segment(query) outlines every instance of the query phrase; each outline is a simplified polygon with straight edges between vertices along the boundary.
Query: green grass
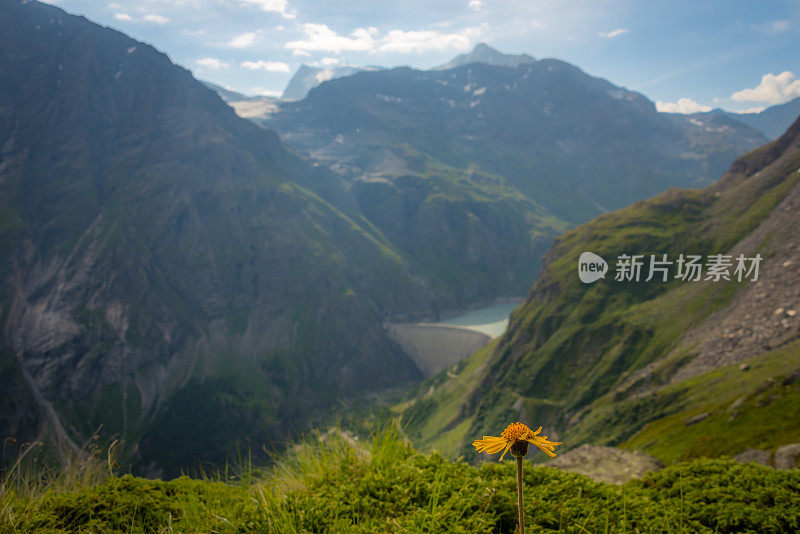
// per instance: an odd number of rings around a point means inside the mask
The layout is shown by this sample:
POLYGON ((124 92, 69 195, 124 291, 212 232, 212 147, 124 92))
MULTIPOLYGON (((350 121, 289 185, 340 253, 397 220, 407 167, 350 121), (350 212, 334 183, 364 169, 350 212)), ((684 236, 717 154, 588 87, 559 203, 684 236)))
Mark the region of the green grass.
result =
POLYGON ((460 419, 460 409, 466 402, 470 393, 480 380, 487 361, 497 343, 495 340, 457 364, 441 372, 435 377, 409 394, 411 400, 394 408, 394 413, 402 415, 403 425, 406 432, 416 445, 424 449, 432 448, 447 454, 458 450, 467 440, 466 433, 469 428, 470 418, 460 419))
MULTIPOLYGON (((5 475, 0 491, 0 532, 268 532, 272 533, 341 532, 478 533, 513 532, 516 517, 515 462, 487 462, 477 467, 464 462, 448 460, 437 454, 421 454, 405 443, 391 428, 364 444, 348 433, 333 429, 296 446, 269 468, 245 467, 236 478, 222 475, 197 479, 152 480, 110 474, 111 463, 94 456, 50 476, 20 475, 20 465, 5 475)), ((603 533, 610 532, 793 532, 800 528, 800 470, 782 471, 722 459, 680 463, 620 486, 597 483, 586 477, 526 463, 524 472, 526 516, 529 532, 603 533)))
POLYGON ((748 360, 749 370, 743 371, 736 364, 712 371, 664 389, 659 394, 669 398, 676 412, 648 424, 621 446, 625 448, 642 450, 659 458, 666 463, 705 456, 734 455, 748 448, 754 448, 771 451, 782 445, 800 441, 800 364, 800 341, 788 346, 748 360), (707 418, 691 425, 686 425, 685 420, 703 413, 709 414, 707 418))

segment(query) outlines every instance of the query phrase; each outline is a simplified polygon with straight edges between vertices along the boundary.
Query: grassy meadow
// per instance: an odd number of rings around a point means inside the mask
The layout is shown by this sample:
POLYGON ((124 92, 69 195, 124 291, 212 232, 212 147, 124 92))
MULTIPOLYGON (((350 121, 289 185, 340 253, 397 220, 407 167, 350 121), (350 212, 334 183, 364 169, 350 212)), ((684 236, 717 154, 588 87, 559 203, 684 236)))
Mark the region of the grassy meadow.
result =
MULTIPOLYGON (((250 466, 246 460, 237 468, 166 481, 145 479, 117 473, 112 454, 88 456, 58 470, 42 471, 24 459, 4 473, 0 493, 0 532, 130 532, 153 533, 190 532, 272 532, 276 533, 337 532, 478 533, 513 532, 516 518, 515 469, 513 459, 501 463, 490 460, 477 466, 462 460, 450 460, 436 453, 423 454, 410 447, 397 430, 389 429, 364 443, 345 431, 333 430, 312 437, 292 448, 268 467, 250 466)), ((753 464, 744 464, 728 459, 701 459, 679 463, 620 486, 595 482, 584 476, 526 463, 524 473, 527 532, 603 533, 612 532, 740 532, 767 533, 800 531, 800 470, 781 471, 753 464)))

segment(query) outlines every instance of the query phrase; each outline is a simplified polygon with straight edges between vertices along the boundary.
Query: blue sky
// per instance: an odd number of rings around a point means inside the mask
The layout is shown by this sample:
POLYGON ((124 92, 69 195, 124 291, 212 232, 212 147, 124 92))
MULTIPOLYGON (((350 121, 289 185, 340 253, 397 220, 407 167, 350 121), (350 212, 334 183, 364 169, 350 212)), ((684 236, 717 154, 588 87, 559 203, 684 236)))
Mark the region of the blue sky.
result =
POLYGON ((665 110, 692 111, 714 107, 742 111, 777 104, 800 95, 800 1, 734 0, 729 1, 539 0, 494 2, 490 0, 410 0, 386 4, 368 0, 343 0, 336 2, 305 0, 49 0, 53 4, 156 46, 176 62, 192 70, 195 76, 247 94, 279 94, 299 65, 332 66, 344 64, 393 66, 404 65, 425 69, 442 63, 483 41, 506 53, 526 52, 537 58, 552 57, 568 61, 591 74, 643 93, 665 110))

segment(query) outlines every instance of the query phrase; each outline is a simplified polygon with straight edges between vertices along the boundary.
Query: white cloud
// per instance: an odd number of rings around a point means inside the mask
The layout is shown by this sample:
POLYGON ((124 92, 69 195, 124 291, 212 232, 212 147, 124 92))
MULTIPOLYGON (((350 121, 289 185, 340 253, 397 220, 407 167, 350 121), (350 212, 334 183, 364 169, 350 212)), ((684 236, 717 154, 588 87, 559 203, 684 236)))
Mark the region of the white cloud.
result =
POLYGON ((252 87, 248 92, 251 94, 259 96, 276 97, 280 97, 283 91, 276 90, 272 90, 261 87, 252 87))
POLYGON ((287 18, 293 19, 296 15, 293 13, 287 13, 287 0, 238 0, 243 3, 254 5, 267 12, 275 12, 280 14, 287 18))
POLYGON ((484 3, 480 0, 470 0, 468 4, 468 7, 476 11, 480 10, 484 7, 484 3))
POLYGON ((328 81, 334 78, 334 72, 329 69, 324 69, 316 74, 315 77, 316 81, 320 84, 326 81, 328 81))
POLYGON ((769 35, 776 35, 790 30, 792 25, 790 20, 786 19, 781 19, 757 24, 751 26, 757 31, 769 35))
POLYGON ((216 58, 207 57, 196 60, 196 63, 202 67, 214 69, 227 68, 229 67, 229 64, 222 61, 216 58))
POLYGON ((286 63, 280 62, 269 62, 261 60, 256 61, 245 61, 241 63, 241 66, 249 70, 264 70, 270 72, 289 72, 289 67, 286 63))
POLYGON ((143 17, 143 20, 147 22, 151 22, 159 25, 163 25, 169 23, 169 19, 163 16, 155 14, 148 14, 143 17))
POLYGON ((239 35, 228 41, 227 46, 234 48, 242 49, 251 47, 255 44, 256 36, 255 32, 248 32, 239 35))
POLYGON ((620 28, 607 32, 601 32, 597 35, 604 38, 614 38, 626 34, 630 32, 630 30, 626 28, 620 28))
POLYGON ((761 80, 760 84, 754 88, 745 89, 731 94, 731 99, 735 101, 746 102, 754 102, 774 105, 786 102, 800 96, 800 80, 796 80, 794 74, 789 71, 785 71, 776 76, 770 73, 764 75, 761 80))
POLYGON ((131 16, 125 13, 118 13, 114 15, 115 19, 120 20, 118 21, 123 21, 127 22, 132 20, 131 16))
POLYGON ((688 98, 679 98, 676 103, 670 102, 666 102, 656 101, 656 107, 659 112, 688 114, 711 111, 712 107, 708 106, 702 105, 688 98))
POLYGON ((374 49, 374 39, 366 29, 360 28, 356 30, 348 37, 338 35, 325 24, 307 23, 303 25, 303 30, 307 36, 307 40, 291 41, 286 43, 285 47, 289 49, 305 51, 321 51, 334 52, 338 53, 342 51, 368 51, 374 49))
POLYGON ((391 30, 382 40, 378 49, 381 51, 407 53, 431 50, 443 50, 447 49, 464 50, 469 49, 472 41, 479 33, 478 28, 468 28, 458 33, 444 34, 437 31, 428 30, 422 31, 411 31, 391 30))
POLYGON ((790 26, 790 21, 785 19, 783 20, 778 20, 771 23, 770 29, 772 33, 781 33, 789 30, 790 26))
POLYGON ((308 62, 308 65, 312 67, 323 68, 327 69, 328 68, 336 65, 341 63, 340 59, 333 57, 325 57, 318 61, 308 62))
POLYGON ((284 47, 294 50, 294 55, 306 55, 310 51, 321 51, 338 53, 343 51, 386 52, 407 53, 449 49, 464 50, 468 49, 474 39, 481 31, 477 28, 468 28, 456 33, 444 33, 433 30, 413 31, 391 30, 382 38, 378 39, 376 28, 358 28, 348 36, 341 36, 324 24, 309 23, 302 25, 308 39, 287 42, 284 47))
POLYGON ((760 106, 758 107, 753 107, 740 110, 727 110, 733 113, 738 114, 759 113, 765 109, 767 108, 764 106, 760 106))

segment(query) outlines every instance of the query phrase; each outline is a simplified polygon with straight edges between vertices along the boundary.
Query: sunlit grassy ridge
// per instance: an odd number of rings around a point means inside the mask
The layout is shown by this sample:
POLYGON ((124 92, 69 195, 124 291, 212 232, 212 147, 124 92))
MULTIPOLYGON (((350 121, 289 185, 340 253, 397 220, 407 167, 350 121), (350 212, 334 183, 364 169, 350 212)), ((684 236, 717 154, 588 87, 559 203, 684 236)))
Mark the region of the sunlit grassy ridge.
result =
MULTIPOLYGON (((346 433, 334 430, 295 447, 287 456, 268 469, 249 469, 237 478, 193 480, 185 477, 167 481, 108 475, 107 466, 96 461, 79 476, 65 476, 79 465, 47 481, 12 475, 5 478, 0 495, 0 532, 368 532, 512 532, 516 521, 514 462, 489 462, 476 467, 461 461, 449 461, 437 454, 421 454, 403 442, 391 429, 364 445, 346 433)), ((584 476, 525 464, 526 512, 531 532, 793 532, 800 528, 800 470, 776 471, 769 468, 726 460, 700 460, 678 464, 621 486, 597 483, 584 476)))

